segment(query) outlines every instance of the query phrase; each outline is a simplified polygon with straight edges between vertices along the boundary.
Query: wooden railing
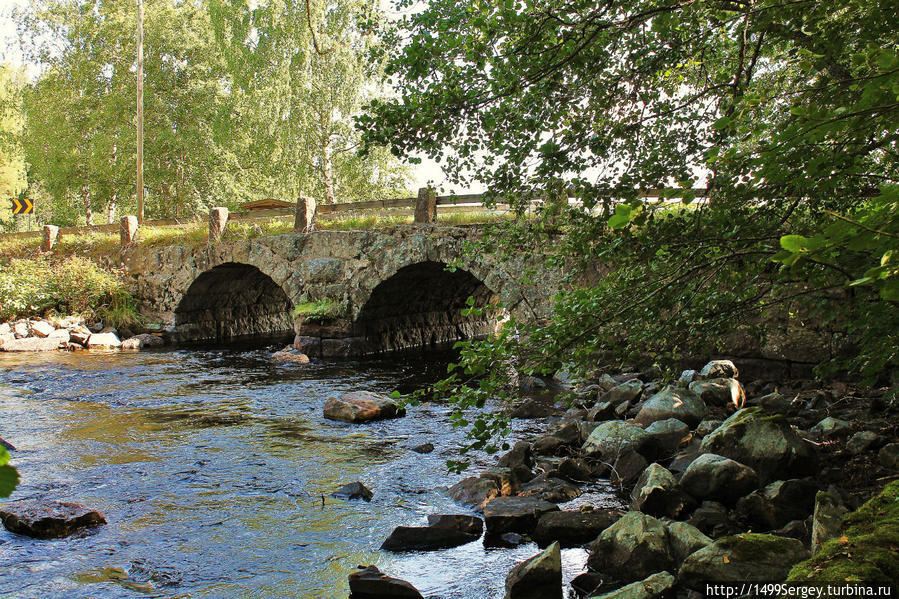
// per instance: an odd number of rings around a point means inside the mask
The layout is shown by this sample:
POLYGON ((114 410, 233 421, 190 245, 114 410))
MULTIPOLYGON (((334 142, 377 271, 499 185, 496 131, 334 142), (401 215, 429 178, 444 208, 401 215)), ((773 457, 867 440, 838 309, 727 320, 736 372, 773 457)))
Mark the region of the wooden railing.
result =
MULTIPOLYGON (((319 205, 315 209, 315 217, 328 217, 343 213, 388 211, 395 212, 404 209, 415 209, 415 224, 435 223, 437 213, 483 211, 485 206, 485 197, 481 194, 470 194, 437 196, 433 189, 421 188, 418 197, 397 198, 349 203, 319 205)), ((120 223, 75 227, 59 227, 45 224, 42 230, 0 234, 0 238, 43 237, 43 246, 46 252, 56 244, 60 236, 88 233, 107 233, 120 232, 122 245, 130 244, 134 240, 138 227, 135 216, 123 216, 120 223)), ((266 219, 295 218, 295 228, 301 231, 300 220, 304 200, 302 198, 296 206, 231 213, 225 208, 212 208, 208 217, 210 225, 210 238, 217 238, 223 233, 228 222, 241 222, 266 219)), ((205 217, 198 216, 188 219, 164 219, 146 220, 139 226, 161 227, 180 226, 201 222, 205 217)), ((490 208, 499 212, 509 211, 512 207, 499 196, 490 208)), ((644 198, 659 198, 664 194, 659 190, 650 190, 639 195, 644 198)), ((705 189, 692 189, 696 196, 705 196, 705 189)), ((543 203, 543 199, 536 199, 531 204, 543 203)))

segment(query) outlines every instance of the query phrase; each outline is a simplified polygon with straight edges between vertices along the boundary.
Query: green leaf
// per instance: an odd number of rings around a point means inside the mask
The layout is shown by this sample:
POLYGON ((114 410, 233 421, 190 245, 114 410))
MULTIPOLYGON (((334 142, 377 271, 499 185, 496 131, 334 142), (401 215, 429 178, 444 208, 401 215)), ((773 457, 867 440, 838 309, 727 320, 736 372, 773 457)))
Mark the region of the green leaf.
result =
POLYGON ((899 302, 899 279, 894 278, 886 281, 880 292, 880 297, 887 301, 899 302))
POLYGON ((613 229, 620 229, 629 224, 634 215, 634 211, 632 207, 626 204, 620 204, 615 207, 615 213, 608 219, 608 226, 613 229))
POLYGON ((780 238, 780 244, 783 249, 792 252, 800 252, 807 249, 807 238, 800 235, 785 235, 780 238))
POLYGON ((0 447, 0 498, 5 498, 10 496, 18 484, 20 479, 18 471, 13 467, 8 465, 11 456, 5 448, 0 447))

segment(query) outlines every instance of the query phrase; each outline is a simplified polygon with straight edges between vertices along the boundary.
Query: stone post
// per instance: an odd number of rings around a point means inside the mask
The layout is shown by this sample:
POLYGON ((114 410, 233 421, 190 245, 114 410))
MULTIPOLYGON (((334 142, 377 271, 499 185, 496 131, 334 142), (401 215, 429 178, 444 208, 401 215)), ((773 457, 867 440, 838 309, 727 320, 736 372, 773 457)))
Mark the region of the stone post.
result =
POLYGON ((314 227, 314 221, 316 210, 316 202, 314 198, 304 196, 300 196, 297 201, 295 218, 294 231, 308 233, 313 231, 314 227))
POLYGON ((120 244, 122 248, 128 247, 135 241, 138 230, 138 221, 136 216, 123 216, 120 221, 120 244))
POLYGON ((224 207, 214 207, 210 209, 209 218, 209 242, 216 241, 222 236, 226 228, 229 215, 228 209, 224 207))
POLYGON ((414 224, 432 224, 436 222, 436 217, 437 213, 436 206, 437 199, 436 192, 433 188, 420 188, 415 209, 414 220, 414 224))
POLYGON ((43 234, 42 250, 49 253, 57 243, 59 234, 59 227, 52 225, 44 225, 43 234))

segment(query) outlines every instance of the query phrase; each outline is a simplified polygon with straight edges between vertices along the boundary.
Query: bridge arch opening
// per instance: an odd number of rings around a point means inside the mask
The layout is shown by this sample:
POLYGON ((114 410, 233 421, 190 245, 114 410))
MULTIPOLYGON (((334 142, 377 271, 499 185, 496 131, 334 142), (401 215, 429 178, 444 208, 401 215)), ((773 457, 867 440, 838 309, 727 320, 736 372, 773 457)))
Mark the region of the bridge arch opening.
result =
POLYGON ((252 265, 230 262, 215 267, 203 273, 191 284, 175 311, 175 322, 179 337, 183 340, 203 340, 226 341, 242 337, 287 334, 293 330, 292 303, 282 288, 270 277, 252 265))
POLYGON ((354 336, 360 338, 368 353, 380 353, 415 347, 432 347, 464 339, 484 337, 494 332, 502 316, 497 295, 472 273, 462 269, 448 270, 446 263, 427 261, 403 267, 376 287, 360 311, 354 323, 354 336), (469 297, 474 299, 473 307, 483 312, 464 315, 469 297))

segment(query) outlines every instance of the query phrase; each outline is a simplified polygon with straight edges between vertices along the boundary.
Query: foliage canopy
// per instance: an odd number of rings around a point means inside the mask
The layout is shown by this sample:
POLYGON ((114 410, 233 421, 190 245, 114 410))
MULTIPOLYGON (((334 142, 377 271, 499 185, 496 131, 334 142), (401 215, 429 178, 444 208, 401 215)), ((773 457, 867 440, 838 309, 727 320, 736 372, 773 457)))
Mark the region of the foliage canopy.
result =
MULTIPOLYGON (((525 372, 551 371, 565 361, 580 375, 631 360, 638 354, 669 363, 688 354, 732 348, 737 334, 766 350, 774 332, 791 336, 797 330, 819 335, 821 371, 858 373, 870 380, 886 378, 899 361, 899 185, 899 33, 895 26, 895 3, 885 0, 759 1, 535 0, 432 1, 423 9, 410 0, 399 0, 398 7, 412 12, 381 32, 391 50, 387 70, 399 90, 397 99, 375 101, 360 122, 369 143, 390 143, 397 154, 423 153, 443 163, 456 181, 480 180, 492 191, 521 201, 545 197, 543 225, 515 224, 493 240, 493 251, 552 250, 556 264, 604 265, 602 278, 573 277, 571 290, 559 297, 554 322, 465 347, 463 363, 441 389, 476 407, 502 391, 508 356, 517 356, 525 372), (640 198, 642 191, 661 189, 658 200, 640 198), (480 377, 474 388, 462 384, 468 375, 480 377), (578 204, 556 201, 572 195, 578 204)), ((505 423, 484 415, 474 424, 479 447, 505 423)))

